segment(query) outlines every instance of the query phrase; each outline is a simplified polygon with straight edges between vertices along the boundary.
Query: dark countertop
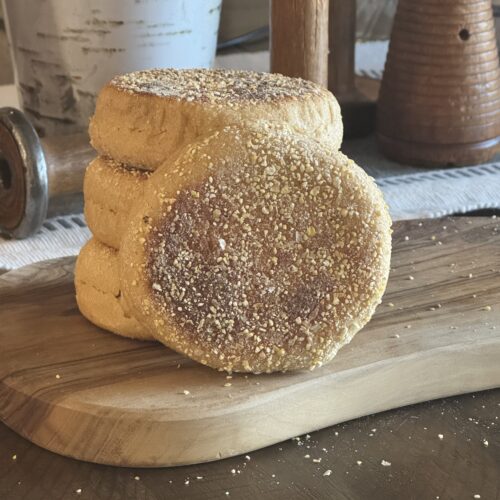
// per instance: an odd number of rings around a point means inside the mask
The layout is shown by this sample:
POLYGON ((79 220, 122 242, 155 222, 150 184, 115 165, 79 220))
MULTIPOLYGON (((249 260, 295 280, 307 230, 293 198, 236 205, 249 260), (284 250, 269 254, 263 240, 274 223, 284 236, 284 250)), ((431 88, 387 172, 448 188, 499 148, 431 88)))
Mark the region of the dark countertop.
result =
POLYGON ((90 464, 59 456, 35 446, 0 424, 0 499, 97 499, 108 500, 129 498, 153 500, 171 498, 202 499, 208 498, 259 499, 366 499, 375 500, 406 499, 479 499, 500 499, 500 389, 480 393, 458 396, 403 408, 341 424, 252 453, 248 455, 200 465, 161 469, 132 469, 90 464))

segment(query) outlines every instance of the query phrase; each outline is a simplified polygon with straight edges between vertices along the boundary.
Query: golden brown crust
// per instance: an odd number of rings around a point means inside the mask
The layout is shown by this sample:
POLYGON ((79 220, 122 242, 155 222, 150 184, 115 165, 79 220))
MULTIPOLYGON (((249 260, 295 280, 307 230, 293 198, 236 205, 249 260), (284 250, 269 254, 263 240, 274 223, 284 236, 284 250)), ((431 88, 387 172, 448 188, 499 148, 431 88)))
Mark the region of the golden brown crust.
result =
POLYGON ((154 340, 152 336, 133 318, 125 313, 122 306, 118 270, 118 255, 116 251, 100 243, 95 239, 91 239, 82 249, 78 257, 75 269, 75 283, 77 304, 82 314, 90 321, 100 327, 122 336, 144 340, 154 340))
POLYGON ((118 213, 91 200, 85 200, 84 211, 87 224, 91 232, 93 237, 102 243, 116 250, 120 248, 120 242, 128 223, 128 217, 126 212, 122 213, 118 213))
POLYGON ((143 196, 145 182, 150 176, 149 172, 126 166, 108 158, 98 157, 91 162, 87 168, 84 180, 85 216, 88 225, 94 237, 103 243, 118 250, 122 235, 128 222, 130 208, 134 201, 143 196))
POLYGON ((339 105, 333 95, 325 89, 311 82, 275 74, 222 70, 177 70, 166 69, 137 72, 115 78, 100 92, 89 130, 93 146, 102 155, 109 156, 120 162, 153 171, 165 161, 170 161, 184 146, 224 126, 262 120, 287 124, 295 131, 326 142, 332 149, 338 149, 342 140, 343 129, 339 105))
POLYGON ((120 248, 120 274, 122 290, 134 316, 166 345, 214 368, 230 371, 266 372, 314 367, 330 360, 370 318, 384 291, 389 270, 391 240, 389 215, 381 194, 372 179, 343 155, 317 142, 286 130, 267 129, 263 124, 258 127, 227 127, 210 137, 188 147, 172 166, 158 170, 150 179, 143 198, 133 208, 133 216, 120 248))

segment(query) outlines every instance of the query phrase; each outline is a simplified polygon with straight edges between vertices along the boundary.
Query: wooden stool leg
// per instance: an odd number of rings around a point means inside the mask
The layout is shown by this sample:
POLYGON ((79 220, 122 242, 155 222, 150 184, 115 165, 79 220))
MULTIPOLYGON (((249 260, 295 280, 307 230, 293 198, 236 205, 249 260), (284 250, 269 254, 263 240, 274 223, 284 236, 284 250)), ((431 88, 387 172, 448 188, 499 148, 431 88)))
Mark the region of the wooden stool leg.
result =
POLYGON ((272 0, 271 9, 271 72, 294 77, 300 77, 327 86, 328 78, 327 66, 328 62, 328 16, 329 4, 328 0, 272 0))
POLYGON ((355 65, 355 41, 356 19, 356 0, 330 0, 329 25, 329 44, 330 50, 328 60, 328 83, 330 89, 338 94, 346 97, 355 92, 355 81, 354 77, 355 65))
POLYGON ((375 117, 376 103, 365 96, 356 88, 355 75, 356 12, 356 0, 330 0, 329 25, 329 44, 330 50, 328 60, 328 87, 334 94, 341 104, 344 126, 344 134, 346 138, 365 136, 375 129, 375 117))

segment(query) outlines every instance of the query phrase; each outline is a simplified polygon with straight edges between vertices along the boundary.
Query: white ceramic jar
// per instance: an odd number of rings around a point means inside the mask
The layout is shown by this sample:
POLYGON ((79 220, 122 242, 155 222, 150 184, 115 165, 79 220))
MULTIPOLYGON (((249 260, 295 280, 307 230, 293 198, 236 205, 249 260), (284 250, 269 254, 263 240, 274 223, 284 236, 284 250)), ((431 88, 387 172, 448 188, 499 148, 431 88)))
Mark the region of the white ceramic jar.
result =
POLYGON ((72 133, 86 129, 95 104, 96 95, 101 87, 115 75, 132 71, 157 67, 210 67, 214 60, 222 0, 3 0, 4 13, 15 69, 16 83, 22 107, 41 134, 72 133))

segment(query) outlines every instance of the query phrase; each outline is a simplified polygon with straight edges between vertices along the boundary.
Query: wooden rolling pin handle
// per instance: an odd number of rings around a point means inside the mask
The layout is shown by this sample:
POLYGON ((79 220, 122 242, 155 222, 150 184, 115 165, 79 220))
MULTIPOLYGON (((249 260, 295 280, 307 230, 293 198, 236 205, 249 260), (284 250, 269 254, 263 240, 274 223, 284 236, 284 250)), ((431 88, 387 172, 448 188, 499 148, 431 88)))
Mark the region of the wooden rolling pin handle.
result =
POLYGON ((91 148, 86 134, 81 134, 40 139, 32 125, 21 111, 13 108, 0 108, 0 232, 15 238, 25 238, 37 232, 48 215, 73 213, 82 206, 82 197, 83 179, 86 166, 95 153, 91 148))
POLYGON ((41 139, 41 143, 45 158, 48 178, 49 200, 57 197, 69 195, 82 192, 83 182, 86 167, 95 155, 95 151, 90 147, 89 140, 87 133, 80 133, 71 135, 48 137, 41 139))
POLYGON ((329 0, 272 0, 271 7, 271 71, 289 76, 300 77, 317 83, 326 87, 328 83, 328 18, 329 0))

